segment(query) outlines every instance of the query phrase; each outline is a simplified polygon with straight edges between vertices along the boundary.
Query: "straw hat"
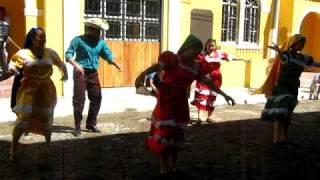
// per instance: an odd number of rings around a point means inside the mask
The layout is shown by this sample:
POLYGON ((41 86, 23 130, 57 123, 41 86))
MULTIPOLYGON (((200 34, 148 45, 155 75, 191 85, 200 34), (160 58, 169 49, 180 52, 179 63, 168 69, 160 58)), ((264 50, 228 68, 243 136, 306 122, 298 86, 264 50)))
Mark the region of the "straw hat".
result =
POLYGON ((109 25, 108 22, 103 20, 104 19, 98 18, 88 18, 90 19, 86 19, 84 22, 85 25, 91 27, 99 29, 105 30, 105 31, 109 29, 109 25))

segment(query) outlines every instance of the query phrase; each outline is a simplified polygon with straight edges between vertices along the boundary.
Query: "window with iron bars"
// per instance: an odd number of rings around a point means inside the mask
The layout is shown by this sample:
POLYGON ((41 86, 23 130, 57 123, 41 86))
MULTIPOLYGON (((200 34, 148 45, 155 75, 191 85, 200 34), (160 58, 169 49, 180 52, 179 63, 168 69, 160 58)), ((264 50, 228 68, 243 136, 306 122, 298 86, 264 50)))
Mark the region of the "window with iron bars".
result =
POLYGON ((237 0, 223 0, 222 11, 222 24, 221 41, 228 42, 234 42, 237 40, 237 36, 238 16, 238 12, 239 6, 237 0))
POLYGON ((104 37, 109 40, 132 41, 153 41, 158 42, 160 41, 161 23, 161 0, 85 0, 85 18, 99 17, 108 21, 110 27, 108 31, 104 32, 104 37))
POLYGON ((254 43, 258 43, 259 33, 260 14, 260 9, 259 4, 257 0, 246 0, 245 5, 245 9, 244 28, 243 41, 245 42, 254 43))

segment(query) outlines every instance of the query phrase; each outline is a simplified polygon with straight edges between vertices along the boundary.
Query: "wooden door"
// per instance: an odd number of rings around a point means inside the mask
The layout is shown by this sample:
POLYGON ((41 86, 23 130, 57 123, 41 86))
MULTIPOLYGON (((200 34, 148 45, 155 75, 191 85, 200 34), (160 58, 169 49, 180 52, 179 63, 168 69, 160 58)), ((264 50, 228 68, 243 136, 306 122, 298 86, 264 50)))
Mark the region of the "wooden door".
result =
POLYGON ((157 61, 157 58, 160 52, 160 42, 145 42, 123 41, 106 41, 112 52, 114 56, 117 63, 122 65, 122 72, 118 72, 114 66, 110 66, 106 61, 100 60, 100 66, 98 71, 101 85, 103 87, 125 87, 134 86, 134 81, 138 74, 151 65, 157 61))

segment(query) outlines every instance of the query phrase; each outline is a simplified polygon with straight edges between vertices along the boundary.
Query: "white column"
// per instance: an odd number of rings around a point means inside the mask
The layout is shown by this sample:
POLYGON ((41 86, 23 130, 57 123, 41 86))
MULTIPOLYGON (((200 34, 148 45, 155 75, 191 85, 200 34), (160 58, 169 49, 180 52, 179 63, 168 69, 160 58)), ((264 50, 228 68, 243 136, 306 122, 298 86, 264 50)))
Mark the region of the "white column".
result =
POLYGON ((41 16, 43 15, 43 11, 42 9, 38 9, 37 7, 37 3, 36 0, 24 0, 25 6, 24 11, 24 15, 27 16, 41 16))
MULTIPOLYGON (((64 52, 67 52, 66 51, 69 46, 71 40, 76 36, 80 35, 82 26, 81 21, 83 13, 79 11, 81 11, 81 1, 77 0, 64 0, 64 52)), ((64 96, 67 97, 71 97, 73 94, 73 79, 72 81, 73 73, 73 68, 68 62, 67 65, 69 80, 65 82, 64 87, 64 96)))
POLYGON ((173 52, 177 52, 181 44, 180 38, 181 34, 181 5, 182 7, 180 0, 169 0, 169 5, 168 24, 168 41, 167 39, 168 45, 168 50, 173 52))
POLYGON ((244 33, 244 26, 245 10, 245 1, 243 0, 241 0, 239 5, 240 6, 239 11, 239 29, 238 33, 239 31, 238 38, 238 45, 242 46, 244 43, 243 39, 244 33))

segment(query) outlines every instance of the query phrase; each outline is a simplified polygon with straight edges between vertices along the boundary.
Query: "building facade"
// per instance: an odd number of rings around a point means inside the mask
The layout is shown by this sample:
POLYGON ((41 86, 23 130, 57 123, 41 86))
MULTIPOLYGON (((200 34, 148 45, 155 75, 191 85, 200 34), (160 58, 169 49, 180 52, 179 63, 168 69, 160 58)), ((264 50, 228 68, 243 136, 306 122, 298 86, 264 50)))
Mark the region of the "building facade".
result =
MULTIPOLYGON (((72 38, 85 32, 83 22, 86 18, 97 17, 106 19, 110 25, 110 30, 104 33, 104 37, 115 56, 115 60, 123 65, 123 71, 119 73, 102 61, 100 65, 99 74, 103 87, 122 87, 133 86, 136 75, 148 66, 156 62, 158 54, 166 50, 177 51, 185 38, 191 33, 196 35, 204 41, 209 38, 216 39, 219 48, 237 58, 250 59, 249 63, 239 61, 222 63, 223 87, 244 87, 257 88, 262 84, 265 78, 269 59, 276 54, 265 47, 273 42, 280 44, 284 42, 288 36, 297 33, 301 33, 307 37, 307 44, 303 52, 309 53, 320 61, 320 52, 317 47, 320 42, 320 38, 317 34, 320 29, 320 0, 314 0, 53 0, 27 0, 21 1, 1 0, 0 5, 5 7, 11 23, 10 34, 17 44, 22 46, 26 32, 33 26, 43 26, 47 34, 47 46, 56 50, 62 58, 72 38)), ((72 95, 72 81, 68 81, 64 84, 59 81, 59 74, 56 68, 53 77, 59 95, 72 95)), ((9 80, 0 84, 2 90, 11 88, 9 80)), ((17 50, 9 44, 9 51, 11 55, 17 50)), ((68 65, 69 77, 72 78, 72 67, 68 65)), ((8 93, 0 93, 0 97, 9 97, 8 93)), ((318 71, 318 69, 305 69, 309 71, 318 71)))

